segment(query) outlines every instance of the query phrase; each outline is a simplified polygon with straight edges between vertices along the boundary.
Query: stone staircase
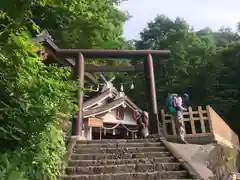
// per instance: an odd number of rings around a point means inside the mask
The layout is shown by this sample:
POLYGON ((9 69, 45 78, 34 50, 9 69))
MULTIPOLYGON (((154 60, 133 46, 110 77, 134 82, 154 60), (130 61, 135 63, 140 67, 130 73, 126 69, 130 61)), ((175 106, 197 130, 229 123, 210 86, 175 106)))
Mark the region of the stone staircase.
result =
POLYGON ((182 165, 168 150, 158 138, 152 138, 146 140, 142 139, 128 140, 102 140, 82 141, 78 140, 74 146, 68 161, 68 166, 65 171, 65 174, 61 178, 61 180, 145 180, 176 179, 194 179, 182 165))

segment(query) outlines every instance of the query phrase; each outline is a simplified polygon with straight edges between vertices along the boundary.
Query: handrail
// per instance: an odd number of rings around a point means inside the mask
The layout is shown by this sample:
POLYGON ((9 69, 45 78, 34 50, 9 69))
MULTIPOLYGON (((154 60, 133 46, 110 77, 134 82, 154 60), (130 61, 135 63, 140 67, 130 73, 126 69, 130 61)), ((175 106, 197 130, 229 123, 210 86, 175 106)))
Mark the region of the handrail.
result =
MULTIPOLYGON (((207 141, 212 141, 224 144, 230 147, 238 148, 240 151, 239 140, 238 136, 228 125, 213 109, 213 108, 208 105, 205 110, 200 106, 198 106, 197 111, 193 111, 191 106, 190 108, 189 106, 188 111, 187 111, 183 113, 185 125, 185 129, 186 129, 188 124, 188 131, 186 135, 188 137, 196 137, 203 138, 207 136, 208 137, 207 141), (190 133, 189 129, 191 129, 190 133)), ((172 115, 170 114, 166 114, 162 108, 161 113, 163 124, 163 134, 167 137, 171 137, 177 136, 176 131, 175 122, 172 115), (170 126, 171 133, 169 132, 167 127, 168 127, 170 126)))

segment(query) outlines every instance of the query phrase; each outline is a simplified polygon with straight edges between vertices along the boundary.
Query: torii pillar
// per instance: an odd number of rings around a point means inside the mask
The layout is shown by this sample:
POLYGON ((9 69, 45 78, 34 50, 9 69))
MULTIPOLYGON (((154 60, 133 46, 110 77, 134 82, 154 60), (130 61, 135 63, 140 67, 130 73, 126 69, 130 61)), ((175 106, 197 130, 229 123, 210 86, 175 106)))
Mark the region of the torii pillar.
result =
POLYGON ((79 105, 79 109, 74 129, 73 130, 72 135, 77 136, 82 135, 83 119, 83 93, 82 89, 84 86, 84 71, 85 73, 84 64, 84 58, 111 58, 129 59, 144 58, 144 68, 146 84, 147 89, 146 93, 148 100, 148 111, 149 115, 150 131, 152 134, 160 132, 158 128, 159 126, 158 111, 156 97, 155 80, 154 76, 153 57, 160 57, 162 58, 170 56, 170 50, 101 50, 79 49, 56 49, 55 51, 57 55, 64 57, 77 57, 75 68, 77 72, 78 79, 78 83, 81 88, 78 92, 79 105))
POLYGON ((158 129, 160 125, 159 123, 160 123, 158 114, 158 110, 156 94, 155 81, 154 72, 153 59, 151 54, 149 54, 148 53, 147 58, 144 59, 144 65, 145 77, 146 91, 146 95, 148 107, 149 121, 149 129, 151 134, 156 134, 158 133, 160 129, 158 129))

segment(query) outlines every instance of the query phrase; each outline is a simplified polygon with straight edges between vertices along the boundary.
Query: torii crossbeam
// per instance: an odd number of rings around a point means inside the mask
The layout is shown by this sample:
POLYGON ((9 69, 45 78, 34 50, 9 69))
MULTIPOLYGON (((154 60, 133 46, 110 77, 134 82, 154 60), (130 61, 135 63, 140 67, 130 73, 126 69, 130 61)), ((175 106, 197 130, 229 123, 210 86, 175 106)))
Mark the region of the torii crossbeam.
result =
MULTIPOLYGON (((147 94, 148 102, 148 106, 150 129, 150 133, 156 133, 159 131, 158 126, 159 121, 157 104, 156 97, 155 80, 154 76, 153 57, 158 57, 165 58, 170 56, 170 50, 97 50, 75 49, 60 49, 56 51, 56 55, 67 58, 68 57, 77 57, 75 68, 76 68, 76 72, 78 77, 79 84, 82 88, 84 85, 84 74, 85 70, 84 65, 84 58, 124 58, 128 59, 135 58, 140 58, 144 59, 144 68, 147 94)), ((72 134, 78 136, 82 134, 83 118, 83 91, 79 90, 78 94, 79 102, 79 109, 75 128, 72 134)))
MULTIPOLYGON (((45 44, 46 42, 57 57, 68 58, 72 58, 77 59, 72 65, 75 69, 78 80, 80 87, 84 87, 84 71, 95 72, 118 72, 141 71, 145 72, 146 89, 148 101, 147 102, 148 106, 150 129, 150 133, 155 133, 159 132, 158 125, 159 121, 157 104, 156 97, 155 80, 154 75, 153 58, 167 58, 171 55, 169 50, 100 50, 78 49, 61 49, 56 46, 49 38, 45 38, 45 44), (144 67, 140 66, 130 67, 132 66, 108 67, 99 67, 91 65, 86 65, 86 69, 85 67, 84 58, 95 58, 95 59, 99 58, 104 59, 102 58, 129 59, 144 59, 144 67)), ((78 104, 79 109, 76 121, 72 134, 76 136, 82 135, 83 121, 83 101, 84 95, 83 91, 79 89, 78 94, 79 102, 79 106, 78 104)))
MULTIPOLYGON (((153 133, 160 132, 159 127, 158 111, 156 97, 155 80, 154 75, 153 58, 166 58, 170 56, 170 50, 100 50, 78 49, 62 49, 57 46, 47 31, 43 30, 34 40, 36 42, 41 42, 46 45, 46 47, 50 48, 51 54, 55 57, 63 57, 66 61, 62 62, 64 65, 74 67, 78 80, 80 86, 84 88, 84 75, 85 71, 88 72, 129 72, 133 71, 138 72, 145 72, 146 89, 148 101, 147 100, 150 123, 150 132, 153 133), (101 58, 140 59, 144 59, 144 66, 140 65, 134 66, 120 66, 115 67, 107 66, 102 66, 86 65, 85 68, 84 58, 101 58), (74 61, 72 58, 77 59, 74 61)), ((76 122, 74 127, 71 134, 77 136, 82 135, 83 119, 83 100, 84 96, 83 91, 79 89, 78 93, 79 103, 79 110, 76 122)))

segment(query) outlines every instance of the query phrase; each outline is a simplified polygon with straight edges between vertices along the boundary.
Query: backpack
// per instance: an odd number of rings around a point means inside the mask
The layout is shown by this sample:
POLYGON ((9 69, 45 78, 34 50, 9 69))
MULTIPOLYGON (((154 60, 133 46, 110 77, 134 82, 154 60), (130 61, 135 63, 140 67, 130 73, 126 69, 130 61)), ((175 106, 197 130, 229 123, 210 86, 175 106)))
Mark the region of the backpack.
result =
POLYGON ((167 105, 170 112, 172 113, 176 112, 177 104, 176 105, 177 95, 173 94, 169 94, 167 98, 167 105))

